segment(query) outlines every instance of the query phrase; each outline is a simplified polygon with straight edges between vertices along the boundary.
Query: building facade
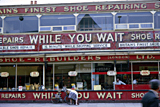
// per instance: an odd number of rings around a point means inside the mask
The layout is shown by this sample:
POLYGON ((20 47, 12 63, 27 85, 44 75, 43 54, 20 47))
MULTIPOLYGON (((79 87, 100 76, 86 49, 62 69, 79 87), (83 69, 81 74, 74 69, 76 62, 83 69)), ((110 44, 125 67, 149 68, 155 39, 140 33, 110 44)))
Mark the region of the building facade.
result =
POLYGON ((69 88, 77 89, 79 93, 79 100, 101 100, 105 101, 107 99, 108 101, 115 100, 140 100, 144 94, 149 88, 148 82, 152 79, 159 79, 159 66, 160 54, 159 50, 160 46, 160 1, 134 2, 124 2, 104 2, 59 4, 27 5, 5 6, 0 6, 0 89, 0 97, 1 101, 12 101, 35 100, 37 101, 42 100, 49 101, 52 94, 56 92, 56 90, 61 89, 65 86, 69 88), (125 84, 120 84, 117 79, 118 79, 125 84), (88 85, 84 90, 84 84, 88 85))

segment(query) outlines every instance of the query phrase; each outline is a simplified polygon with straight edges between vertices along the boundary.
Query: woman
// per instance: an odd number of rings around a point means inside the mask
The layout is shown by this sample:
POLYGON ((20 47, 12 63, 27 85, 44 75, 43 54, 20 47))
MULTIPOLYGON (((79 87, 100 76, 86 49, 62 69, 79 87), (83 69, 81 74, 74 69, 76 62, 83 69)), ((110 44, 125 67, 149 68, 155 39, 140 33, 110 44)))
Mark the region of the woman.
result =
POLYGON ((67 93, 69 94, 70 102, 70 104, 72 104, 72 100, 74 100, 77 106, 78 104, 78 95, 77 91, 69 89, 67 89, 67 93))

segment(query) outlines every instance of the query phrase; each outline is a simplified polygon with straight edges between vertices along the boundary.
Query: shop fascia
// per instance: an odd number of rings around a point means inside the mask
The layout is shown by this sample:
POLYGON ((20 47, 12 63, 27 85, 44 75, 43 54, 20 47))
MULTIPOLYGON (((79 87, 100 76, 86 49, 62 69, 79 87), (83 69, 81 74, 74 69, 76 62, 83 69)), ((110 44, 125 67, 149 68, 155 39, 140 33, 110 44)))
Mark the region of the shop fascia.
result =
POLYGON ((45 62, 43 61, 52 62, 65 62, 80 61, 98 61, 113 60, 154 60, 159 59, 159 55, 104 55, 100 56, 70 56, 54 57, 29 57, 30 58, 26 57, 22 58, 23 57, 7 58, 0 58, 0 63, 15 62, 45 62))

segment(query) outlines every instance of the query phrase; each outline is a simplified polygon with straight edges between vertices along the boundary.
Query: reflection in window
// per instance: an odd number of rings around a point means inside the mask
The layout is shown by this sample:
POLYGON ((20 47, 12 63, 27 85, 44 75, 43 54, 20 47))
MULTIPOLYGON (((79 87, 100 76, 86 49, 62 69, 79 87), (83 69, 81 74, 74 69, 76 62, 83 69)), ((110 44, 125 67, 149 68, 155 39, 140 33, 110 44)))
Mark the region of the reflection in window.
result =
POLYGON ((149 88, 149 81, 152 79, 158 79, 158 73, 152 74, 152 72, 157 72, 158 70, 158 63, 156 62, 149 62, 147 63, 133 63, 133 80, 136 80, 137 82, 138 83, 134 84, 133 89, 136 90, 146 90, 144 89, 148 90, 149 88), (147 70, 151 73, 148 75, 144 75, 138 74, 135 72, 141 72, 143 70, 147 70))
POLYGON ((10 90, 9 89, 11 90, 14 86, 15 88, 15 68, 16 70, 15 65, 0 65, 0 73, 5 72, 9 73, 9 76, 8 77, 4 77, 0 76, 0 90, 3 89, 4 90, 8 90, 6 89, 10 90))
POLYGON ((45 72, 45 88, 49 90, 53 89, 53 70, 52 65, 47 65, 45 72))
POLYGON ((81 31, 85 31, 100 30, 113 30, 113 18, 111 14, 80 14, 79 16, 78 14, 77 20, 78 26, 78 30, 81 31))
POLYGON ((159 25, 160 21, 160 12, 156 12, 154 16, 154 28, 156 29, 160 29, 160 23, 159 25))
MULTIPOLYGON (((116 71, 119 72, 131 72, 131 69, 129 61, 128 63, 124 63, 116 64, 116 71)), ((122 74, 118 74, 116 77, 120 79, 122 81, 127 84, 131 84, 131 75, 126 73, 127 74, 124 73, 122 74)))
POLYGON ((38 89, 39 91, 39 86, 43 84, 43 65, 18 65, 17 68, 17 86, 21 86, 26 87, 26 90, 28 90, 26 85, 29 85, 29 90, 36 90, 38 89), (31 76, 30 73, 32 72, 38 72, 39 74, 39 76, 31 76), (37 85, 38 87, 35 86, 37 85))
POLYGON ((151 13, 149 12, 136 12, 132 13, 117 13, 115 16, 115 22, 116 24, 123 23, 153 23, 153 18, 151 17, 153 17, 151 13))
MULTIPOLYGON (((95 85, 101 85, 101 89, 104 90, 108 90, 113 89, 114 76, 109 76, 105 74, 100 75, 102 74, 98 75, 95 75, 95 85)), ((95 66, 95 72, 102 72, 113 71, 114 69, 114 64, 112 63, 96 63, 95 66)))
POLYGON ((73 15, 43 15, 40 19, 40 26, 56 26, 71 25, 75 25, 75 16, 73 15))
POLYGON ((72 88, 72 84, 76 84, 74 85, 76 86, 78 90, 83 90, 83 86, 81 87, 77 87, 78 83, 83 83, 84 81, 82 80, 85 80, 87 84, 87 87, 84 89, 91 89, 91 64, 84 63, 84 64, 59 64, 55 65, 55 84, 57 84, 61 90, 65 85, 68 88, 72 88), (73 76, 68 74, 70 72, 75 72, 73 71, 77 72, 77 75, 73 76))
POLYGON ((20 16, 16 16, 12 17, 6 17, 4 20, 4 33, 23 33, 34 32, 38 32, 38 18, 35 16, 25 16, 21 17, 23 16, 19 17, 20 16))

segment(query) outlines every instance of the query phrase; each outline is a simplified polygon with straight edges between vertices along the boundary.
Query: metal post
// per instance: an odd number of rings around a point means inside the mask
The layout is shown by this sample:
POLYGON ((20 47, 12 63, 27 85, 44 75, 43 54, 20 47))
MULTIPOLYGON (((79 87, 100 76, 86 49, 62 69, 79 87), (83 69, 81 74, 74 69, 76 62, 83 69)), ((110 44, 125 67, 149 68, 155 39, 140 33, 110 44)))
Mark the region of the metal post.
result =
MULTIPOLYGON (((114 82, 113 87, 114 85, 114 91, 115 89, 116 78, 116 74, 114 77, 114 82)), ((114 70, 116 73, 116 60, 114 60, 114 70)))
POLYGON ((45 88, 45 64, 43 64, 43 85, 45 88))
POLYGON ((113 30, 115 30, 115 16, 117 13, 118 12, 113 12, 111 13, 113 16, 113 30))
POLYGON ((133 65, 131 61, 131 77, 132 89, 133 91, 133 65))
POLYGON ((42 15, 36 15, 38 18, 38 31, 40 31, 40 19, 42 15))
POLYGON ((15 70, 15 88, 17 88, 17 65, 16 63, 15 70))
POLYGON ((54 76, 55 70, 55 64, 53 64, 53 89, 54 91, 55 79, 55 74, 54 76))

